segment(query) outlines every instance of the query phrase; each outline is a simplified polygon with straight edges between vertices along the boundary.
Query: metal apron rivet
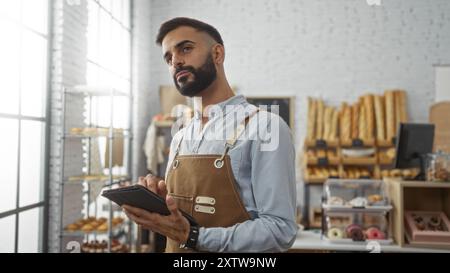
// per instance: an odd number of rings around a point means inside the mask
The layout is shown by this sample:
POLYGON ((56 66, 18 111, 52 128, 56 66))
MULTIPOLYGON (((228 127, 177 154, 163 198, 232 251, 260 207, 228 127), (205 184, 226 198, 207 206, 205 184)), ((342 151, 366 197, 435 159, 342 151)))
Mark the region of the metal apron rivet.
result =
POLYGON ((223 167, 224 163, 224 161, 220 159, 216 159, 214 162, 214 166, 218 169, 221 169, 223 167))
POLYGON ((173 169, 177 169, 179 165, 179 161, 178 160, 174 160, 173 165, 173 169))

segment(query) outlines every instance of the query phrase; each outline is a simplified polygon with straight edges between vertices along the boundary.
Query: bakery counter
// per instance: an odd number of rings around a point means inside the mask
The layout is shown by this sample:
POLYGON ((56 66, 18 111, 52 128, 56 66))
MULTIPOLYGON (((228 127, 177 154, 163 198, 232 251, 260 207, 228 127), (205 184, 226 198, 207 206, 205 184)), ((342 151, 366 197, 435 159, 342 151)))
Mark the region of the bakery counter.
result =
MULTIPOLYGON (((371 252, 371 250, 379 246, 369 243, 353 243, 349 244, 337 243, 332 243, 321 239, 321 235, 320 230, 309 230, 307 231, 299 231, 296 239, 293 245, 289 251, 294 253, 297 252, 371 252)), ((423 253, 450 253, 450 250, 434 249, 424 248, 402 247, 395 244, 390 245, 380 245, 379 251, 384 252, 397 252, 412 253, 416 252, 423 253)), ((373 252, 378 252, 376 248, 373 252)))

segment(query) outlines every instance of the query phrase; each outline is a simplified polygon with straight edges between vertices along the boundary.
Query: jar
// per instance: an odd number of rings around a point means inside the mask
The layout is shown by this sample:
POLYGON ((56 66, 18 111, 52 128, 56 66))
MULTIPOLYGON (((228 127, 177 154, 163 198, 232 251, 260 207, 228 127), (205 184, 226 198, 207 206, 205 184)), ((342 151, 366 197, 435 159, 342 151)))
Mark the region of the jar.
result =
POLYGON ((430 154, 427 155, 426 166, 426 171, 427 181, 436 182, 450 182, 450 154, 444 153, 440 151, 439 152, 430 154))

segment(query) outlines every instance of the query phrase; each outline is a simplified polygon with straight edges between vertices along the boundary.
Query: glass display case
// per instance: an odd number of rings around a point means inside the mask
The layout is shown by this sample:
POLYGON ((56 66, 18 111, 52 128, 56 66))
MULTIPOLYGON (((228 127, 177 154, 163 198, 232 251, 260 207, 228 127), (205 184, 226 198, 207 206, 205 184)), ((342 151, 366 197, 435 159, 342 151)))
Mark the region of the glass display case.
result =
POLYGON ((389 213, 392 208, 385 186, 384 182, 379 180, 359 180, 329 179, 325 184, 324 188, 322 208, 323 209, 322 232, 324 239, 333 243, 365 243, 368 241, 375 240, 381 244, 390 244, 393 242, 389 222, 389 213))

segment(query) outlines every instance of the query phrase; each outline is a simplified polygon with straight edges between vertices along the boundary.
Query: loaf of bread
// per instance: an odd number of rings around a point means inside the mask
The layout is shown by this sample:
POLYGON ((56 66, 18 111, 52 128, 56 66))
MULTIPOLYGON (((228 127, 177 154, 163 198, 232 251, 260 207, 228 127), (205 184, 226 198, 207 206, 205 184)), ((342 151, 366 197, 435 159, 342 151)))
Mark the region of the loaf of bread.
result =
POLYGON ((368 131, 366 119, 366 108, 364 104, 360 104, 360 115, 359 119, 358 132, 359 130, 358 138, 364 141, 367 140, 367 133, 368 131))
POLYGON ((396 90, 394 92, 394 97, 395 107, 394 105, 395 111, 395 132, 397 132, 399 125, 401 122, 401 110, 400 101, 399 92, 400 91, 396 90))
POLYGON ((399 122, 404 123, 408 122, 407 107, 407 95, 405 91, 401 90, 397 90, 396 95, 396 100, 399 102, 395 104, 397 104, 399 108, 399 122))
POLYGON ((331 122, 332 108, 330 107, 325 107, 324 116, 324 127, 323 136, 322 138, 326 140, 329 140, 331 128, 331 122))
POLYGON ((340 130, 340 135, 341 141, 346 141, 351 139, 352 125, 352 108, 349 106, 344 102, 341 107, 341 111, 340 130))
POLYGON ((388 141, 390 141, 395 137, 396 133, 396 125, 395 104, 395 100, 393 91, 386 91, 385 94, 386 115, 386 137, 388 141))
POLYGON ((308 112, 307 131, 307 138, 308 140, 312 140, 315 139, 316 118, 317 108, 317 106, 316 101, 311 98, 308 98, 308 112))
POLYGON ((360 108, 358 103, 355 103, 352 107, 352 113, 351 132, 351 137, 352 139, 356 139, 359 137, 359 133, 358 129, 359 125, 359 118, 360 112, 359 108, 360 108))
POLYGON ((363 98, 365 110, 365 115, 367 130, 366 134, 366 138, 370 140, 374 138, 375 125, 374 106, 374 101, 373 95, 369 94, 363 97, 363 98))
POLYGON ((330 140, 336 140, 338 135, 339 117, 339 113, 336 108, 335 110, 333 107, 332 119, 331 117, 332 122, 330 136, 330 140))
POLYGON ((318 100, 317 105, 317 119, 316 139, 323 139, 323 134, 324 116, 324 104, 322 100, 318 100))
POLYGON ((374 99, 375 112, 376 122, 376 131, 377 139, 378 141, 382 141, 386 140, 385 125, 385 117, 384 112, 385 114, 384 108, 383 97, 381 96, 375 96, 374 99))

